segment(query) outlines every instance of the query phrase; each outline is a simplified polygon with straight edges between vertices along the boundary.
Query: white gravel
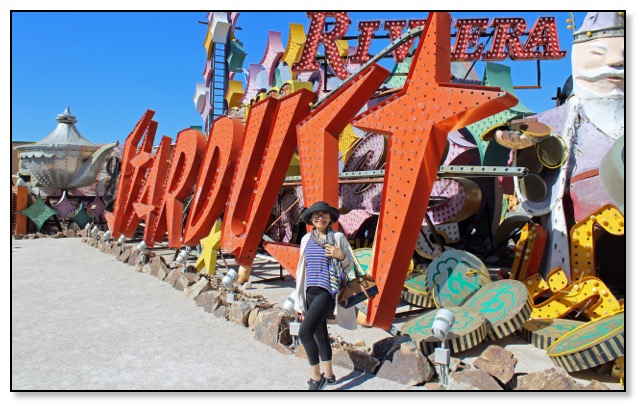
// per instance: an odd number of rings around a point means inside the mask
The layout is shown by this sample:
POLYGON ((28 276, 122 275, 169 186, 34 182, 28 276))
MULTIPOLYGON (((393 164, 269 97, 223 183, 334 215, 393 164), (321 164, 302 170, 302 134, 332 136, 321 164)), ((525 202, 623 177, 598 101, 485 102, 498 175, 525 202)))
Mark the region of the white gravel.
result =
MULTIPOLYGON (((307 361, 289 355, 284 355, 254 339, 252 332, 235 324, 219 319, 208 313, 167 284, 150 275, 136 272, 129 266, 116 261, 115 257, 83 244, 77 239, 60 239, 14 240, 12 244, 12 271, 11 324, 12 356, 11 389, 17 390, 305 390, 309 372, 307 361)), ((409 388, 398 383, 335 367, 339 382, 327 389, 380 390, 396 390, 409 388)))

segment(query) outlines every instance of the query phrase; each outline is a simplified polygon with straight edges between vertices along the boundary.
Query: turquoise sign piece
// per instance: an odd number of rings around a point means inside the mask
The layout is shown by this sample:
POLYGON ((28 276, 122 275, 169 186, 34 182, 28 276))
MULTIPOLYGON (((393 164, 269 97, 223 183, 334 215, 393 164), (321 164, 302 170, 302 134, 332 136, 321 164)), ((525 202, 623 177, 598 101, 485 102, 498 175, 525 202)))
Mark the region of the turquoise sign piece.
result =
MULTIPOLYGON (((450 307, 445 309, 452 312, 455 317, 455 321, 445 341, 445 345, 454 353, 465 351, 475 346, 485 339, 486 334, 485 317, 480 313, 459 307, 450 307)), ((426 355, 433 352, 435 348, 441 346, 441 341, 432 335, 432 327, 437 313, 440 309, 436 309, 414 318, 404 323, 401 329, 402 334, 408 334, 415 342, 420 344, 421 351, 426 355)))
POLYGON ((459 250, 449 250, 431 262, 427 270, 427 286, 432 292, 434 299, 438 306, 445 307, 460 306, 468 297, 479 289, 485 284, 491 282, 488 270, 480 260, 472 254, 459 250))
POLYGON ((532 305, 528 296, 528 291, 525 285, 521 282, 514 280, 500 280, 488 284, 484 286, 468 299, 462 306, 473 311, 478 311, 484 315, 487 321, 489 339, 496 340, 506 336, 521 328, 524 322, 529 318, 532 311, 532 305))

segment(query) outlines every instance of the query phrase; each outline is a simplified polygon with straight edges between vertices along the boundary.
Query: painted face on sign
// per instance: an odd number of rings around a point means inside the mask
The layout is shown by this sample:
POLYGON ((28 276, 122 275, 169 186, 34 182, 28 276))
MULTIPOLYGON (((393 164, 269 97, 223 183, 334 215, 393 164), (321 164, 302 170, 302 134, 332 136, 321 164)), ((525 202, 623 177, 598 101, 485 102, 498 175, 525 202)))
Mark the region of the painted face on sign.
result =
POLYGON ((584 98, 593 95, 604 97, 613 96, 624 96, 624 37, 607 37, 574 44, 572 50, 572 69, 576 95, 584 98))

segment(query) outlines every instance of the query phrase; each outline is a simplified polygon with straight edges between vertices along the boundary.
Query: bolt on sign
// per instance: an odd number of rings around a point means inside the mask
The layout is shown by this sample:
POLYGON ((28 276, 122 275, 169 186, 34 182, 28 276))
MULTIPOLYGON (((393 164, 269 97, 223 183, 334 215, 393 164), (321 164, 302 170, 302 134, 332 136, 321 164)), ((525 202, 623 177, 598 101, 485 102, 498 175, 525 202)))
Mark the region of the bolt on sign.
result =
MULTIPOLYGON (((374 274, 380 293, 369 303, 367 319, 370 325, 386 329, 391 326, 442 156, 448 133, 514 106, 518 99, 498 88, 450 83, 451 43, 451 19, 449 13, 431 13, 426 22, 403 89, 360 115, 355 115, 380 87, 390 72, 375 62, 346 82, 312 111, 315 93, 302 89, 281 98, 267 98, 252 106, 244 129, 237 119, 225 115, 215 120, 206 143, 204 134, 186 129, 179 134, 171 158, 169 150, 170 139, 165 136, 155 155, 150 154, 157 125, 152 119, 153 111, 146 112, 126 141, 122 161, 122 170, 114 212, 106 217, 113 235, 132 237, 141 219, 146 222, 144 238, 149 247, 167 234, 170 247, 195 244, 209 233, 215 221, 224 213, 222 232, 222 248, 233 253, 240 265, 239 280, 248 280, 255 254, 296 146, 298 146, 304 201, 308 205, 320 199, 338 205, 338 135, 349 124, 369 132, 387 135, 389 140, 381 206, 373 258, 374 274), (194 193, 189 216, 183 229, 183 204, 193 186, 194 193)), ((341 20, 347 15, 339 12, 337 17, 341 20)), ((336 34, 326 37, 334 41, 336 34)))
MULTIPOLYGON (((527 24, 524 18, 495 18, 489 23, 489 18, 471 19, 459 19, 455 21, 456 37, 451 54, 451 61, 473 61, 481 59, 485 61, 501 61, 509 58, 513 60, 556 60, 565 57, 566 51, 560 50, 555 17, 539 17, 531 30, 527 32, 527 24), (485 50, 485 43, 479 43, 480 37, 485 34, 494 37, 489 50, 485 50), (528 38, 523 44, 521 37, 527 34, 528 38), (490 26, 491 32, 487 32, 490 26)), ((316 59, 319 43, 325 47, 325 59, 337 77, 344 80, 350 75, 345 67, 336 42, 343 39, 351 22, 346 12, 308 12, 307 16, 311 20, 301 58, 292 68, 294 72, 315 71, 319 69, 316 59), (327 17, 335 20, 331 29, 326 32, 327 17)), ((364 63, 372 57, 368 52, 375 31, 380 29, 381 21, 360 21, 358 27, 359 33, 357 51, 349 60, 355 63, 364 63)), ((403 34, 403 30, 407 25, 407 20, 384 21, 383 29, 388 32, 391 43, 403 34)), ((398 46, 393 53, 394 60, 399 63, 404 60, 414 40, 413 38, 398 46)), ((412 29, 424 25, 427 20, 410 20, 407 28, 412 29)))

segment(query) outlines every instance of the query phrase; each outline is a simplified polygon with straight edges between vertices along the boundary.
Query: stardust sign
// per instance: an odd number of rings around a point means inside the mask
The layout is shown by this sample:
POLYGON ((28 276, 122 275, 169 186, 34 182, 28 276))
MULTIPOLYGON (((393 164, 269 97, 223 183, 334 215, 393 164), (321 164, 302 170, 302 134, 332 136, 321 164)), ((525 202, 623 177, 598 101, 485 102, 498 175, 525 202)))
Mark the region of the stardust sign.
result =
MULTIPOLYGON (((471 19, 459 19, 455 21, 456 37, 451 54, 451 61, 501 61, 509 58, 513 60, 554 60, 564 58, 567 52, 560 50, 555 17, 539 17, 532 29, 527 33, 527 22, 522 18, 495 18, 489 23, 489 18, 471 19), (479 42, 481 35, 486 33, 490 26, 493 39, 489 49, 485 50, 485 44, 479 42), (527 34, 527 38, 524 44, 521 37, 527 34)), ((300 61, 293 64, 293 71, 298 72, 318 70, 316 59, 319 43, 324 46, 326 59, 336 76, 345 80, 350 74, 345 68, 339 51, 337 42, 345 36, 351 22, 346 12, 308 12, 307 14, 311 21, 300 61), (328 18, 332 18, 336 21, 328 32, 324 30, 328 18)), ((356 53, 348 59, 353 63, 365 63, 373 56, 368 53, 374 33, 380 29, 381 21, 363 21, 358 24, 359 35, 356 53)), ((397 20, 384 22, 383 29, 387 32, 392 43, 402 34, 406 26, 410 29, 425 25, 426 20, 397 20)), ((394 61, 403 62, 412 45, 414 38, 400 45, 393 53, 394 61)))
POLYGON ((374 276, 380 292, 368 305, 369 325, 390 329, 442 156, 448 133, 514 106, 518 99, 498 88, 450 83, 450 13, 433 13, 427 19, 404 86, 400 91, 361 114, 356 115, 391 73, 374 62, 333 91, 331 96, 312 109, 316 94, 306 89, 301 89, 279 99, 267 98, 252 105, 245 127, 237 118, 222 116, 215 120, 207 138, 200 132, 189 129, 179 132, 174 149, 170 156, 170 138, 164 136, 155 155, 150 154, 158 124, 152 120, 154 112, 147 111, 125 142, 114 213, 106 216, 114 236, 123 234, 131 238, 141 221, 145 222, 144 241, 150 246, 168 236, 169 246, 195 245, 210 232, 215 221, 223 214, 222 249, 233 254, 241 266, 239 276, 242 281, 248 280, 254 257, 296 147, 299 154, 303 196, 305 206, 321 200, 338 206, 338 138, 348 124, 368 132, 388 136, 388 147, 381 205, 373 258, 374 276), (183 226, 184 201, 194 186, 195 190, 187 220, 183 226))

